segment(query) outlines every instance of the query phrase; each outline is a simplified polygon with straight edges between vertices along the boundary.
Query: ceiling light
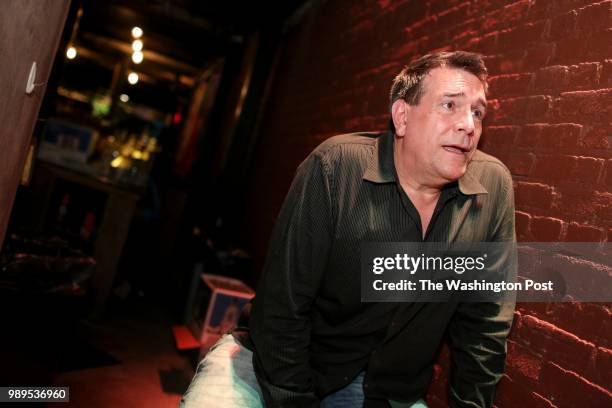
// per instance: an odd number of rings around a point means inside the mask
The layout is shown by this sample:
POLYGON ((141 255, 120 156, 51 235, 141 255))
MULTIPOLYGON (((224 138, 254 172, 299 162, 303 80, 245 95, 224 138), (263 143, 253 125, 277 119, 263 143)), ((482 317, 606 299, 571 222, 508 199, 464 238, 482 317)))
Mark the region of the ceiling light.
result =
POLYGON ((128 82, 133 85, 137 83, 139 79, 138 74, 134 72, 131 72, 128 76, 128 82))
POLYGON ((77 56, 77 52, 76 48, 71 46, 67 49, 66 54, 67 58, 71 60, 75 58, 77 56))
POLYGON ((136 64, 140 64, 143 60, 144 56, 142 51, 135 51, 132 55, 132 61, 136 64))
POLYGON ((143 47, 143 42, 140 40, 134 40, 132 44, 132 49, 135 51, 141 51, 143 47))
POLYGON ((143 30, 139 27, 135 26, 134 28, 133 26, 131 33, 134 39, 135 38, 140 38, 143 34, 143 30))
POLYGON ((126 94, 121 94, 119 98, 121 102, 127 103, 129 100, 130 99, 128 95, 126 94))

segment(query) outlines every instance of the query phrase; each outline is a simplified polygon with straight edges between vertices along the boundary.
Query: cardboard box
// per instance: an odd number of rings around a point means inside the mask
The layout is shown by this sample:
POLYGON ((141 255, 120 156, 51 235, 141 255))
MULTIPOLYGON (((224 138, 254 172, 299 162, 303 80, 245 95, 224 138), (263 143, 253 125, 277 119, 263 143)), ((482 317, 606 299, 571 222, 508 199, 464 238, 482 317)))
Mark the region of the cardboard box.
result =
POLYGON ((218 340, 221 336, 235 328, 243 308, 255 295, 255 291, 243 282, 239 280, 211 274, 201 274, 198 286, 192 306, 192 311, 190 327, 195 337, 201 344, 200 355, 203 356, 218 340))

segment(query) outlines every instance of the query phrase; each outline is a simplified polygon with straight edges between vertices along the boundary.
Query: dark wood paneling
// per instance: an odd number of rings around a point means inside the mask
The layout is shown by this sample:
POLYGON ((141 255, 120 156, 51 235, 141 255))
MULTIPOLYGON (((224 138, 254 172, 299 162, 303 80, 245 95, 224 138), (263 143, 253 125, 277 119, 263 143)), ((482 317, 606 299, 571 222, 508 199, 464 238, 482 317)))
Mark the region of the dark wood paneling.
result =
POLYGON ((3 0, 0 14, 0 246, 2 243, 30 141, 44 94, 54 58, 56 54, 70 4, 70 0, 3 0), (36 83, 40 84, 30 96, 25 93, 26 83, 33 61, 37 62, 37 72, 36 83))

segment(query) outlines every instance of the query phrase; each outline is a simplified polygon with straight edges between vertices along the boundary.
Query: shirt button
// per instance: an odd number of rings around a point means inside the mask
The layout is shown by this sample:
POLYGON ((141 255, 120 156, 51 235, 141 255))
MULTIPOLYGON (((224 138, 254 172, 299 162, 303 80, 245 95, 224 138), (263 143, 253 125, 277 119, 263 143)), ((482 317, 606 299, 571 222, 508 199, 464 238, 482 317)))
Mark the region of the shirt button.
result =
POLYGON ((395 321, 391 321, 391 326, 394 327, 395 325, 395 321))
POLYGON ((346 376, 342 378, 345 380, 343 381, 348 381, 348 377, 346 376))
POLYGON ((373 353, 373 355, 377 353, 377 350, 373 350, 372 355, 373 353))
POLYGON ((366 390, 368 388, 368 384, 366 383, 364 383, 363 386, 366 390))

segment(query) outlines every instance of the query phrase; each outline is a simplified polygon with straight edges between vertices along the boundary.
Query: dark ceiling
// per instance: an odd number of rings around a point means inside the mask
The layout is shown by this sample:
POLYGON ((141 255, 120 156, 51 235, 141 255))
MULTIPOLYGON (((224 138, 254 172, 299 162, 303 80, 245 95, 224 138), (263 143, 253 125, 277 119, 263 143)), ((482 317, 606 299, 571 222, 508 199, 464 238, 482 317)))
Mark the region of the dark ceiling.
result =
MULTIPOLYGON (((74 89, 90 89, 98 79, 103 88, 119 65, 123 65, 124 70, 134 69, 139 73, 142 83, 139 88, 154 87, 160 92, 186 92, 191 89, 194 79, 208 66, 244 44, 249 35, 259 30, 273 29, 280 26, 284 20, 303 4, 306 0, 287 0, 276 2, 255 1, 139 0, 83 0, 74 2, 83 9, 77 24, 72 41, 79 53, 77 59, 66 63, 64 85, 74 89), (131 30, 135 25, 143 29, 144 61, 136 66, 131 61, 131 30)), ((149 89, 145 94, 155 94, 155 90, 149 89)))

